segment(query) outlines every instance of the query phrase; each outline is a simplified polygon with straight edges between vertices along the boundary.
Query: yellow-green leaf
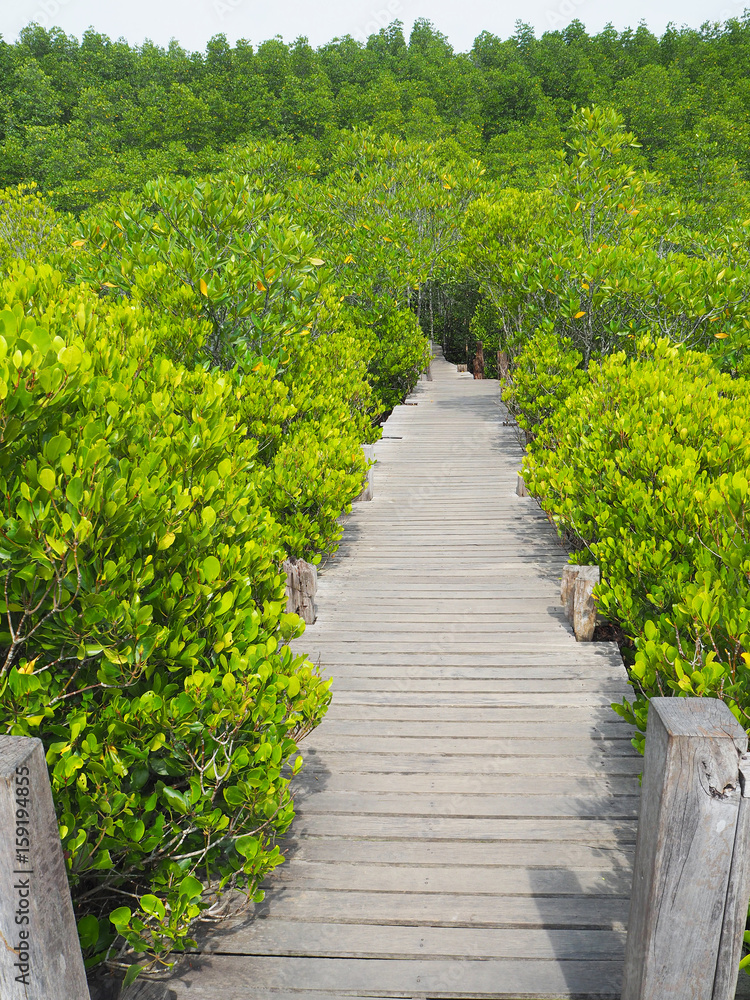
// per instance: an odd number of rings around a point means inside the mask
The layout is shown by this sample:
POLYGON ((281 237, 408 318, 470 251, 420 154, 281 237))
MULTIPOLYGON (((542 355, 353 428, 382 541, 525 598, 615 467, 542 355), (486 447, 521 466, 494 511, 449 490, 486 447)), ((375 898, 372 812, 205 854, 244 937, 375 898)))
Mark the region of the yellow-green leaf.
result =
POLYGON ((52 469, 48 468, 44 468, 39 472, 38 477, 39 484, 50 493, 54 488, 56 483, 56 478, 52 469))

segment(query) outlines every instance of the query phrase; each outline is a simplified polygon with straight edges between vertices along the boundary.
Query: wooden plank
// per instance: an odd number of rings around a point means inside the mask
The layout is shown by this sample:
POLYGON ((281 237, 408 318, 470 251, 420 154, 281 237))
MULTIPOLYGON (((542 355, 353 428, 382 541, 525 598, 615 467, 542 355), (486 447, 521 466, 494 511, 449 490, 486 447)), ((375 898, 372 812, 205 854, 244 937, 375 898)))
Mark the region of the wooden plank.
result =
POLYGON ((284 865, 267 880, 264 887, 273 890, 281 886, 290 886, 294 889, 321 889, 345 892, 386 892, 453 895, 458 885, 462 895, 491 896, 537 896, 541 895, 594 897, 599 896, 629 898, 632 874, 629 867, 603 873, 600 864, 592 870, 571 871, 559 868, 545 869, 469 866, 369 865, 341 860, 335 863, 307 862, 295 859, 293 864, 284 865))
POLYGON ((521 841, 493 841, 490 848, 483 842, 461 841, 460 850, 449 840, 415 840, 399 841, 397 845, 386 839, 376 839, 374 829, 365 837, 350 840, 347 835, 323 837, 307 836, 302 828, 293 827, 293 832, 281 841, 282 852, 293 861, 297 859, 337 863, 341 861, 393 865, 395 847, 399 864, 420 867, 430 864, 441 866, 460 864, 462 870, 473 865, 533 869, 557 867, 568 870, 594 870, 599 866, 604 877, 613 869, 632 870, 634 843, 591 844, 576 840, 556 842, 552 840, 525 843, 521 841))
MULTIPOLYGON (((634 820, 609 819, 605 820, 569 818, 507 818, 500 824, 495 818, 439 816, 393 816, 380 814, 375 817, 359 814, 321 815, 304 813, 304 805, 300 810, 299 833, 308 836, 329 836, 354 838, 372 836, 374 832, 384 840, 397 841, 405 839, 442 839, 456 841, 480 840, 487 843, 509 840, 530 843, 540 841, 568 842, 577 841, 593 845, 631 845, 635 844, 636 824, 634 820)), ((456 858, 460 859, 460 849, 456 848, 456 858)))
MULTIPOLYGON (((293 782, 292 789, 296 796, 313 793, 317 788, 327 792, 393 792, 395 781, 393 772, 373 773, 333 771, 323 774, 305 766, 293 782)), ((510 794, 525 795, 530 799, 560 794, 560 776, 547 771, 531 776, 520 766, 518 774, 484 774, 481 794, 489 798, 510 794)), ((586 775, 572 774, 566 776, 564 787, 566 795, 572 797, 591 795, 640 795, 640 784, 637 775, 608 775, 597 770, 586 775)), ((399 773, 397 783, 398 792, 403 795, 415 794, 450 795, 467 792, 467 775, 441 774, 399 773)))
POLYGON ((552 735, 544 738, 524 737, 503 739, 490 737, 482 739, 467 736, 459 739, 435 737, 431 738, 345 735, 340 737, 327 734, 325 730, 316 731, 310 742, 318 751, 347 749, 353 752, 469 756, 545 757, 549 758, 555 754, 580 756, 595 749, 602 750, 613 756, 633 756, 630 731, 623 728, 622 736, 618 738, 601 737, 559 738, 552 735))
POLYGON ((519 817, 558 817, 633 819, 637 817, 639 795, 603 796, 580 795, 573 798, 569 795, 528 796, 524 794, 494 795, 474 794, 437 796, 412 792, 407 794, 336 792, 320 790, 307 796, 297 795, 295 800, 300 813, 308 816, 314 814, 362 814, 371 813, 407 816, 428 816, 439 813, 456 817, 492 817, 496 818, 519 817))
MULTIPOLYGON (((266 899, 255 906, 255 919, 313 920, 323 923, 343 924, 350 922, 381 926, 504 927, 546 928, 563 926, 573 929, 626 929, 629 902, 628 895, 570 895, 560 896, 491 894, 483 899, 473 894, 451 893, 367 891, 349 890, 345 892, 279 885, 266 893, 266 899)), ((540 874, 540 886, 545 883, 540 874)))
POLYGON ((586 679, 573 678, 562 680, 553 677, 543 680, 535 678, 514 678, 510 680, 493 680, 479 676, 476 680, 452 679, 413 680, 405 675, 401 680, 394 678, 387 684, 382 678, 358 677, 344 677, 337 679, 334 690, 339 693, 361 691, 396 694, 401 695, 411 692, 426 694, 453 694, 470 693, 474 695, 485 693, 493 695, 497 704, 504 704, 506 694, 528 694, 571 693, 597 691, 609 695, 610 701, 619 700, 629 689, 622 680, 605 677, 596 686, 586 679))
MULTIPOLYGON (((444 667, 456 668, 457 673, 444 675, 466 678, 521 678, 534 679, 548 677, 559 679, 575 679, 584 676, 588 682, 597 677, 625 680, 626 676, 624 665, 611 657, 581 655, 577 657, 563 652, 552 658, 547 654, 534 651, 512 652, 497 650, 480 658, 460 651, 406 654, 396 649, 371 654, 364 658, 356 648, 334 653, 327 649, 324 666, 337 668, 337 674, 350 665, 366 676, 387 676, 381 668, 388 667, 392 676, 404 676, 405 671, 418 677, 430 675, 419 668, 428 668, 437 677, 443 676, 437 668, 444 667)), ((304 651, 317 662, 318 656, 316 646, 311 642, 304 651)), ((298 646, 295 651, 303 652, 298 646)))
POLYGON ((286 921, 274 918, 264 920, 233 920, 200 940, 201 953, 288 955, 293 956, 398 958, 514 958, 521 954, 526 959, 569 961, 584 955, 593 960, 623 960, 625 931, 612 929, 583 930, 567 928, 562 929, 449 927, 379 925, 375 934, 371 924, 341 923, 323 924, 313 921, 286 921))
MULTIPOLYGON (((334 700, 326 716, 326 726, 330 729, 333 724, 366 720, 368 724, 399 723, 422 723, 443 729, 443 724, 466 727, 482 724, 556 723, 560 718, 559 706, 551 695, 548 705, 486 706, 467 705, 459 706, 434 706, 429 704, 421 706, 390 706, 354 705, 334 700)), ((614 712, 607 706, 596 705, 584 706, 575 703, 565 709, 565 719, 577 725, 603 723, 620 725, 614 712)))
POLYGON ((607 752, 593 749, 589 753, 557 757, 553 762, 546 756, 523 756, 494 757, 483 755, 417 755, 402 752, 394 754, 356 753, 347 749, 318 751, 308 740, 301 746, 306 769, 311 771, 348 773, 381 772, 395 775, 420 773, 433 775, 442 774, 460 774, 481 781, 485 775, 508 774, 526 774, 531 781, 538 774, 553 774, 561 776, 614 775, 639 775, 643 768, 643 759, 634 752, 617 758, 607 752))
MULTIPOLYGON (((327 721, 325 733, 330 737, 347 736, 402 738, 426 737, 436 733, 441 740, 452 738, 466 742, 467 738, 476 739, 534 739, 539 730, 539 722, 513 719, 491 721, 475 719, 458 719, 452 722, 441 720, 418 721, 414 719, 404 721, 366 720, 362 719, 348 720, 333 717, 327 721)), ((633 727, 624 727, 613 713, 611 719, 561 719, 559 711, 556 719, 548 719, 546 733, 555 739, 580 737, 614 739, 632 739, 635 731, 633 727)))
POLYGON ((188 959, 169 985, 179 1000, 247 1000, 263 990, 271 991, 266 997, 284 996, 284 990, 302 997, 319 990, 319 997, 343 996, 424 998, 437 997, 514 998, 555 998, 580 994, 592 998, 620 998, 621 961, 594 960, 590 961, 500 960, 400 960, 254 957, 215 955, 188 959), (570 993, 572 981, 578 993, 570 993))
POLYGON ((373 635, 383 635, 386 641, 397 643, 400 636, 404 636, 419 641, 426 636, 433 640, 440 640, 444 637, 474 642, 483 642, 508 633, 525 633, 555 631, 560 627, 568 634, 570 628, 565 625, 562 612, 550 613, 546 611, 535 615, 527 614, 514 614, 490 623, 444 622, 440 626, 433 622, 395 622, 388 616, 367 621, 355 620, 331 625, 326 631, 327 641, 347 641, 347 636, 354 636, 354 641, 373 635))
POLYGON ((0 998, 11 1000, 90 1000, 87 984, 43 746, 40 739, 2 734, 0 738, 0 936, 4 946, 0 951, 0 998))
POLYGON ((401 689, 387 692, 368 690, 343 691, 337 688, 334 693, 337 704, 413 706, 450 705, 461 707, 473 705, 492 706, 533 705, 548 706, 556 702, 562 711, 566 706, 589 705, 609 707, 613 701, 620 702, 623 695, 632 695, 631 691, 621 692, 616 688, 592 694, 583 694, 575 690, 562 692, 555 690, 534 694, 516 691, 494 693, 490 690, 472 690, 443 692, 406 690, 401 689))
MULTIPOLYGON (((602 665, 579 664, 549 668, 515 664, 468 666, 462 664, 389 662, 396 657, 379 657, 377 662, 364 662, 353 658, 346 662, 324 664, 314 657, 313 662, 322 674, 343 681, 356 678, 379 679, 386 688, 389 681, 413 680, 474 682, 467 690, 476 692, 477 683, 500 682, 511 688, 510 682, 523 682, 523 693, 531 697, 538 693, 550 701, 551 692, 543 690, 546 682, 579 682, 575 691, 555 691, 564 703, 563 695, 573 693, 582 705, 587 699, 598 697, 607 692, 601 685, 605 683, 608 689, 631 690, 624 687, 624 676, 621 670, 602 665), (535 689, 528 690, 530 680, 536 682, 535 689)), ((495 698, 495 705, 505 704, 505 696, 520 693, 505 690, 502 696, 495 698)), ((461 694, 459 689, 454 694, 461 694)))
POLYGON ((750 896, 750 754, 745 753, 739 758, 740 798, 732 861, 729 875, 715 979, 713 985, 712 1000, 732 1000, 738 981, 738 971, 744 948, 744 934, 746 927, 748 904, 750 896))

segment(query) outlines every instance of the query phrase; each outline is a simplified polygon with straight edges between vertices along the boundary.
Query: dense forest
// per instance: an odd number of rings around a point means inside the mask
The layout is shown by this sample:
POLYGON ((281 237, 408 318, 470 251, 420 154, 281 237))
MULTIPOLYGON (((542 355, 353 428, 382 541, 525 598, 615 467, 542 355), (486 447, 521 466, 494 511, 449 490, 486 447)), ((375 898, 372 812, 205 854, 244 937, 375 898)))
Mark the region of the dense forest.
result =
POLYGON ((7 731, 44 739, 84 952, 90 965, 141 955, 148 968, 189 944, 192 925, 221 889, 236 886, 255 899, 263 877, 283 860, 274 839, 293 821, 290 773, 302 765, 297 741, 322 719, 331 696, 312 663, 287 645, 305 626, 287 607, 283 561, 322 563, 336 552, 343 514, 361 491, 367 465, 361 445, 378 439, 383 418, 412 390, 438 341, 453 362, 468 363, 482 344, 487 377, 501 376, 503 399, 525 435, 524 477, 576 561, 601 566, 597 602, 621 644, 637 699, 617 709, 644 730, 648 699, 656 693, 723 697, 742 724, 750 727, 750 529, 747 518, 750 453, 750 153, 750 16, 703 28, 587 33, 580 21, 538 38, 522 23, 510 40, 483 34, 461 55, 425 19, 416 22, 407 41, 398 21, 361 44, 345 37, 315 50, 303 39, 231 46, 219 35, 201 53, 126 44, 89 31, 81 41, 32 25, 0 49, 0 557, 4 579, 0 641, 0 716, 7 731))
POLYGON ((137 186, 163 170, 187 173, 212 169, 217 153, 252 137, 294 141, 301 155, 325 158, 335 147, 341 130, 368 128, 412 141, 451 136, 466 153, 483 160, 490 175, 515 186, 530 187, 548 169, 563 141, 572 105, 606 104, 617 109, 642 144, 642 165, 658 170, 678 191, 725 211, 750 176, 749 16, 696 29, 669 27, 660 39, 643 26, 618 33, 612 26, 591 37, 579 20, 539 38, 520 21, 514 36, 504 40, 484 31, 468 53, 455 53, 446 39, 427 20, 416 21, 407 41, 401 22, 395 22, 362 44, 347 36, 314 50, 303 37, 288 46, 277 37, 255 47, 241 40, 232 48, 222 34, 211 39, 204 53, 187 53, 174 42, 165 50, 149 43, 137 48, 89 30, 80 41, 59 31, 27 26, 15 44, 0 42, 0 187, 32 179, 56 194, 56 203, 75 210, 114 191, 137 186))

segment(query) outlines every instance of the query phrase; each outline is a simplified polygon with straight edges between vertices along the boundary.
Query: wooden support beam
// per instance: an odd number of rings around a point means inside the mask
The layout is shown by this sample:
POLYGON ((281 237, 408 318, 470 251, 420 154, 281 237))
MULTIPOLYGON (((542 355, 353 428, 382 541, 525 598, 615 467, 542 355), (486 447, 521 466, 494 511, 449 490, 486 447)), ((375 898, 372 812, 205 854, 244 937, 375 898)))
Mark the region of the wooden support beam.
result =
POLYGON ((750 788, 743 789, 743 773, 747 773, 747 735, 724 703, 711 698, 657 698, 650 701, 638 834, 621 1000, 733 1000, 737 984, 738 966, 750 892, 749 878, 750 823, 747 798, 750 788))
POLYGON ((483 349, 483 342, 477 342, 476 353, 472 363, 472 367, 474 378, 479 380, 484 379, 485 376, 484 371, 485 365, 483 349))
POLYGON ((593 638, 597 617, 597 612, 593 594, 594 589, 600 581, 600 571, 598 566, 581 566, 575 582, 573 625, 576 638, 579 642, 590 642, 593 638))
POLYGON ((317 570, 315 566, 302 560, 288 559, 282 565, 287 579, 286 586, 286 612, 297 614, 308 624, 314 623, 317 615, 317 606, 315 600, 317 589, 317 570))
POLYGON ((600 571, 598 566, 566 565, 563 569, 561 588, 561 603, 568 619, 573 626, 577 641, 592 641, 597 620, 596 605, 593 596, 593 590, 600 581, 600 571))
POLYGON ((0 940, 0 998, 7 1000, 89 1000, 89 995, 43 748, 40 739, 0 735, 0 940))
POLYGON ((565 611, 566 616, 572 625, 574 617, 575 582, 581 566, 569 564, 564 566, 563 570, 560 595, 561 603, 565 611))

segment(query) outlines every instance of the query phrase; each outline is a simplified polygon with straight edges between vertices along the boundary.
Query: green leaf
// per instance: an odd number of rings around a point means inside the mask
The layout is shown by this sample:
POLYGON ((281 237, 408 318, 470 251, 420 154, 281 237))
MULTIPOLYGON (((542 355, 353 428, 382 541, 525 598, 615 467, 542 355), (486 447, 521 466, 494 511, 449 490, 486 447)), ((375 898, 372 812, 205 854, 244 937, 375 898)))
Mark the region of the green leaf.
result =
POLYGON ((221 571, 221 566, 218 559, 214 556, 209 556, 203 561, 202 568, 203 574, 207 582, 212 582, 217 579, 221 571))
POLYGON ((144 963, 135 963, 130 965, 123 981, 123 988, 127 987, 133 983, 144 969, 144 963))
POLYGON ((257 855, 260 846, 258 838, 249 835, 245 835, 238 838, 235 842, 235 847, 239 854, 247 859, 251 859, 257 855))
POLYGON ((300 681, 298 676, 294 675, 288 678, 287 692, 288 696, 292 698, 299 694, 300 688, 300 681))
POLYGON ((193 876, 188 875, 181 881, 179 891, 180 897, 186 898, 190 901, 200 898, 202 896, 204 889, 203 885, 198 879, 193 876))
POLYGON ((165 785, 162 793, 167 804, 171 808, 176 810, 183 815, 187 814, 189 807, 183 795, 178 791, 165 785))
POLYGON ((79 504, 83 495, 83 484, 81 478, 77 476, 68 481, 65 493, 69 502, 75 506, 79 504))
POLYGON ((67 454, 71 446, 71 440, 64 432, 60 432, 49 440, 44 449, 45 456, 50 462, 54 463, 63 455, 67 454))
POLYGON ((144 894, 140 899, 141 908, 147 913, 158 918, 158 919, 163 920, 166 914, 166 909, 163 902, 159 898, 152 894, 144 894))
POLYGON ((128 907, 122 906, 111 912, 109 916, 110 921, 115 927, 120 934, 124 933, 130 922, 132 915, 131 911, 128 907))
POLYGON ((236 807, 242 805, 246 799, 246 795, 236 786, 231 786, 223 790, 224 798, 228 805, 236 807))
POLYGON ((78 931, 81 947, 84 951, 95 946, 100 937, 99 921, 94 915, 90 914, 83 917, 78 923, 78 931))
POLYGON ((55 488, 56 478, 53 470, 49 468, 43 468, 38 474, 38 480, 40 485, 50 493, 55 488))
POLYGON ((81 351, 77 345, 71 345, 62 349, 58 354, 58 359, 63 366, 69 373, 75 370, 81 363, 83 356, 81 351))

